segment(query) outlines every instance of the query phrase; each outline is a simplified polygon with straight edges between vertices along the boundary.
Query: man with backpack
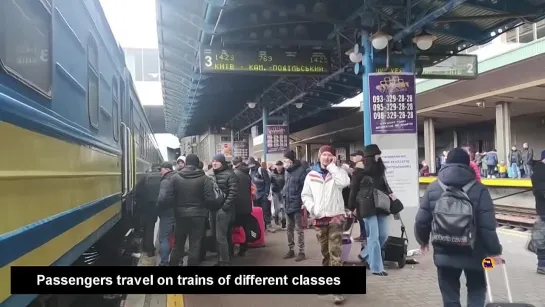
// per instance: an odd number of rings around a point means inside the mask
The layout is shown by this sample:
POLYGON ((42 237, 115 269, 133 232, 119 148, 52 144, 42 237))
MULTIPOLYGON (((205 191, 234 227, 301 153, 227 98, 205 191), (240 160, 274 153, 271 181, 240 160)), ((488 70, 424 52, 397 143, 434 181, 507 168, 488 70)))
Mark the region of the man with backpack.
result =
POLYGON ((427 250, 430 243, 433 247, 433 257, 438 273, 438 280, 444 306, 449 307, 460 306, 460 276, 463 271, 466 277, 468 307, 484 307, 486 292, 486 281, 482 263, 484 257, 496 257, 497 263, 501 263, 499 257, 503 251, 496 230, 496 223, 494 207, 490 194, 486 187, 475 179, 475 175, 470 166, 470 158, 466 151, 460 148, 455 148, 449 152, 447 158, 438 175, 438 180, 430 184, 422 198, 415 222, 415 236, 423 251, 427 250))

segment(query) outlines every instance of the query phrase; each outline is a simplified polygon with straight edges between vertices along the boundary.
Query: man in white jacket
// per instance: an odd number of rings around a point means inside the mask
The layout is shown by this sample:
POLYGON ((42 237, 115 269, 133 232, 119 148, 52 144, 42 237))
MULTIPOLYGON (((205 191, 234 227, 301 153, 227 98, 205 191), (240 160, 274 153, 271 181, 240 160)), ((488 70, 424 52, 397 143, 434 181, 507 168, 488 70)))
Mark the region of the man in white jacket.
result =
MULTIPOLYGON (((350 184, 349 176, 345 170, 336 166, 336 155, 335 149, 328 145, 324 145, 319 150, 319 162, 313 166, 312 170, 307 174, 301 196, 304 208, 315 218, 314 222, 314 226, 317 231, 317 237, 320 244, 323 259, 322 266, 342 266, 342 239, 343 227, 345 219, 345 211, 344 200, 342 194, 342 190, 350 184)), ((335 304, 340 304, 345 300, 342 295, 334 294, 334 300, 335 304)))

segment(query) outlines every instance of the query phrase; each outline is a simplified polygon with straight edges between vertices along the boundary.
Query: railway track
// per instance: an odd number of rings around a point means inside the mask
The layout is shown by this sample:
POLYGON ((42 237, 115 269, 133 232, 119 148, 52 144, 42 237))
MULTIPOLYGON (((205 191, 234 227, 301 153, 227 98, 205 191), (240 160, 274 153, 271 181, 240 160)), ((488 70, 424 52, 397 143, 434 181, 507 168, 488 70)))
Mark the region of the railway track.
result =
POLYGON ((496 217, 497 222, 499 227, 505 227, 516 228, 525 231, 530 230, 538 217, 536 213, 535 209, 501 205, 495 205, 496 217))

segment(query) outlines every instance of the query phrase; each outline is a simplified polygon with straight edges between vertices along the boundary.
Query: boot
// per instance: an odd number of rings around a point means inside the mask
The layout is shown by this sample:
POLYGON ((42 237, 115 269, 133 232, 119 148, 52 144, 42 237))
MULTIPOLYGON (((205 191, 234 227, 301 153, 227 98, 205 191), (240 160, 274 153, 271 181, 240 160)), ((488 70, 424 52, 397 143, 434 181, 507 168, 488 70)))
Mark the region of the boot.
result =
POLYGON ((275 225, 278 225, 276 226, 280 225, 279 221, 279 218, 280 217, 276 216, 274 218, 275 225))
POLYGON ((302 261, 306 259, 305 253, 301 252, 299 253, 298 253, 295 259, 296 262, 298 262, 302 261))
POLYGON ((335 294, 333 296, 334 303, 335 305, 339 305, 343 303, 344 303, 345 299, 343 295, 335 294))
POLYGON ((283 259, 287 259, 294 258, 295 256, 295 252, 292 250, 290 250, 283 258, 283 259))
POLYGON ((284 231, 286 228, 286 219, 282 219, 281 222, 281 227, 284 231))

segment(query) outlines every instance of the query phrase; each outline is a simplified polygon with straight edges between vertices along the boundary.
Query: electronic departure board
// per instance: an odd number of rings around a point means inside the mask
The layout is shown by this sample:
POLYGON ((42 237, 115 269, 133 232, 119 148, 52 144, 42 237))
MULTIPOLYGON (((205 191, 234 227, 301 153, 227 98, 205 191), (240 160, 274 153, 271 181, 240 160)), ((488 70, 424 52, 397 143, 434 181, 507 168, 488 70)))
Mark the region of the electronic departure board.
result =
POLYGON ((327 75, 331 73, 330 52, 321 50, 305 49, 292 50, 284 49, 270 49, 266 48, 258 49, 208 48, 202 48, 200 55, 201 73, 243 73, 263 75, 327 75))
POLYGON ((420 78, 433 79, 475 79, 478 75, 478 60, 477 55, 470 55, 464 54, 462 55, 421 55, 417 56, 416 63, 417 71, 416 76, 420 78))

